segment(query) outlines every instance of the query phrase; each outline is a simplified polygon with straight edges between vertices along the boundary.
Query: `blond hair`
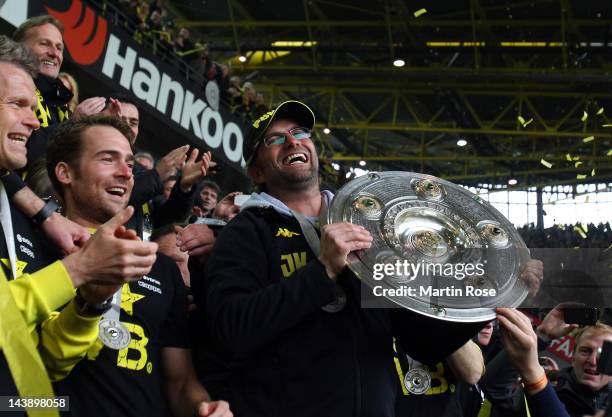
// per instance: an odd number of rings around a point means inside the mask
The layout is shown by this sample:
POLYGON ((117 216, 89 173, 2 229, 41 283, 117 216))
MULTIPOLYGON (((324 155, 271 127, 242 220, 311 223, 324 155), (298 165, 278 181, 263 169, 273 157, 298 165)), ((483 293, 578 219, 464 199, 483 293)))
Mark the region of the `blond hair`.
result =
POLYGON ((612 335, 612 327, 606 324, 601 322, 597 322, 596 324, 588 326, 583 327, 576 330, 573 334, 575 340, 574 345, 574 351, 575 351, 583 335, 589 331, 595 334, 607 333, 612 335))

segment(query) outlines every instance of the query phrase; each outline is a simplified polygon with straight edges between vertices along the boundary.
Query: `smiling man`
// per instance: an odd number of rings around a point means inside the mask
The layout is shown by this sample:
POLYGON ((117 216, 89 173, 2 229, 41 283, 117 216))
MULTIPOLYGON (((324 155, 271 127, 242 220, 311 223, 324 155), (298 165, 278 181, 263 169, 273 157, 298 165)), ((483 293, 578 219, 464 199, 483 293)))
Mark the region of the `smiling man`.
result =
POLYGON ((436 362, 459 348, 484 325, 449 324, 419 316, 404 310, 362 309, 360 305, 360 281, 346 268, 349 252, 370 247, 373 238, 363 227, 347 223, 329 224, 320 229, 320 250, 311 242, 317 238, 318 218, 332 197, 332 193, 320 189, 318 177, 318 158, 311 131, 315 124, 314 114, 308 106, 295 100, 283 103, 254 122, 242 149, 249 175, 259 190, 241 207, 242 211, 220 233, 207 264, 207 324, 220 354, 230 370, 224 377, 218 392, 226 392, 237 416, 290 416, 294 417, 333 416, 393 417, 397 382, 393 357, 393 336, 414 359, 427 363, 436 362), (431 338, 444 335, 444 340, 431 344, 431 338), (337 294, 346 293, 345 304, 337 294))
POLYGON ((30 165, 43 155, 50 132, 48 129, 68 119, 69 115, 68 103, 72 97, 72 93, 67 89, 58 77, 63 61, 64 44, 63 39, 63 26, 60 21, 50 15, 44 15, 28 19, 18 27, 13 36, 14 40, 19 42, 32 51, 38 60, 38 75, 35 81, 38 100, 36 115, 40 122, 40 130, 33 136, 28 145, 28 161, 30 165))
POLYGON ((612 341, 612 327, 599 323, 592 326, 588 326, 583 329, 575 336, 574 351, 572 357, 572 366, 557 372, 555 376, 556 382, 555 390, 569 413, 573 417, 580 417, 586 414, 595 414, 597 410, 605 408, 612 388, 612 377, 597 372, 598 351, 603 345, 604 341, 612 341))
POLYGON ((41 241, 41 235, 34 230, 34 223, 8 201, 4 184, 8 170, 22 168, 26 161, 26 142, 33 131, 40 126, 34 114, 36 103, 35 87, 31 77, 35 72, 35 60, 26 48, 0 35, 0 169, 2 173, 0 185, 0 323, 0 391, 1 395, 44 396, 52 395, 49 379, 60 373, 66 374, 97 337, 97 316, 83 316, 79 305, 103 303, 107 297, 105 290, 140 277, 148 272, 155 258, 156 243, 134 241, 122 226, 132 213, 130 209, 123 211, 110 222, 100 228, 99 235, 89 240, 83 248, 60 261, 52 262, 48 253, 52 245, 41 241), (59 315, 53 310, 66 306, 59 315), (108 253, 116 253, 116 259, 108 258, 108 253), (40 339, 36 326, 41 330, 40 339), (78 287, 77 298, 74 290, 78 287))
MULTIPOLYGON (((159 253, 151 270, 140 282, 124 285, 113 297, 113 306, 102 320, 111 320, 123 338, 101 337, 67 378, 55 385, 57 394, 70 396, 70 409, 72 416, 165 416, 170 413, 176 416, 199 416, 232 417, 226 402, 211 402, 208 394, 196 379, 188 346, 186 320, 186 290, 180 272, 172 260, 159 253)), ((65 122, 54 133, 47 154, 47 167, 51 181, 64 200, 67 217, 84 227, 96 229, 127 206, 134 184, 133 168, 135 163, 130 143, 131 133, 125 123, 113 116, 95 115, 65 122)))

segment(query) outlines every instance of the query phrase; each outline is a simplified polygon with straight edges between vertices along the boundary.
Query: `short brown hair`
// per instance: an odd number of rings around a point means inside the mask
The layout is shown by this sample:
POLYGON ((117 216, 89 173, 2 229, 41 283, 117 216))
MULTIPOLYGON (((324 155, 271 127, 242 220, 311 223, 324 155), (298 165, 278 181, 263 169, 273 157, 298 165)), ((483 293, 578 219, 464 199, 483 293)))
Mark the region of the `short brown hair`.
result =
POLYGON ((56 191, 63 197, 63 191, 60 183, 55 174, 55 168, 59 162, 64 162, 70 165, 78 171, 78 162, 82 153, 82 140, 83 134, 88 128, 96 126, 108 126, 117 129, 126 139, 131 144, 132 132, 130 128, 124 121, 113 116, 96 114, 94 115, 82 117, 76 120, 71 119, 58 125, 49 139, 46 158, 47 162, 47 171, 52 184, 56 191))
POLYGON ((61 21, 54 17, 50 15, 41 15, 34 17, 30 18, 23 22, 15 31, 13 35, 13 39, 17 42, 23 42, 27 36, 27 33, 30 29, 47 24, 51 24, 57 28, 63 36, 64 27, 61 21))
POLYGON ((21 44, 16 42, 4 35, 0 35, 0 63, 6 63, 11 64, 21 69, 22 69, 34 78, 37 74, 38 70, 38 61, 32 52, 21 44))

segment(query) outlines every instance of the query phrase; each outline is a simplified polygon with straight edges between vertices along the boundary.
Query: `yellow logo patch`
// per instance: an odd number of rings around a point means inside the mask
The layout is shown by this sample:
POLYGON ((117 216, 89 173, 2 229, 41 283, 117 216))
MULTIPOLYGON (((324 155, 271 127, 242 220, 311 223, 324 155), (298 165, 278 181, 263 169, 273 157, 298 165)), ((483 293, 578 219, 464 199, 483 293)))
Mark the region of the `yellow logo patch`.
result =
POLYGON ((285 228, 279 228, 275 237, 280 237, 278 236, 290 238, 294 236, 299 236, 300 234, 296 232, 291 231, 285 228))
POLYGON ((257 129, 259 128, 260 123, 266 120, 271 117, 274 113, 274 110, 273 110, 266 113, 259 118, 254 122, 252 126, 257 129))

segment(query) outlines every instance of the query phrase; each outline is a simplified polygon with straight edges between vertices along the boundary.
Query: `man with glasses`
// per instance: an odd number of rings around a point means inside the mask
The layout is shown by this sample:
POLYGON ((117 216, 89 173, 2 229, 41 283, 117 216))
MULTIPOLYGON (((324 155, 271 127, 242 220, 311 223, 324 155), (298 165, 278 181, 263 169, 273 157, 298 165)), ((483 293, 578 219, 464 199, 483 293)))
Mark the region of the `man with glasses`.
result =
POLYGON ((346 267, 348 254, 352 251, 369 248, 373 239, 365 228, 349 223, 324 225, 319 232, 318 218, 333 196, 329 191, 320 191, 317 152, 310 135, 316 118, 309 107, 297 101, 287 101, 255 120, 244 144, 243 153, 249 175, 259 190, 242 207, 242 211, 224 229, 217 239, 206 268, 207 284, 206 306, 208 330, 213 344, 227 365, 217 389, 233 406, 236 416, 362 416, 393 417, 397 382, 393 359, 393 336, 413 358, 426 363, 435 363, 465 344, 484 324, 452 324, 419 316, 406 310, 362 309, 360 305, 360 282, 346 267), (443 334, 444 341, 431 342, 443 334))

